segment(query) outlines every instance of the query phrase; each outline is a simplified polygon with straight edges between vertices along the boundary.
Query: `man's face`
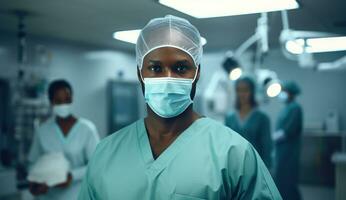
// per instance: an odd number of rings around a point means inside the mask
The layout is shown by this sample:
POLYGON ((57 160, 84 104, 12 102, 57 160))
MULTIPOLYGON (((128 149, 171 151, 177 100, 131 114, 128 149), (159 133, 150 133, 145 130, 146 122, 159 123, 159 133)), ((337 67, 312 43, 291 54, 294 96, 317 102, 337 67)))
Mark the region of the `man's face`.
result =
MULTIPOLYGON (((196 84, 199 78, 199 71, 195 65, 190 55, 183 51, 176 48, 170 47, 163 47, 155 50, 146 55, 144 59, 142 68, 139 73, 141 73, 143 79, 146 78, 153 78, 170 77, 175 78, 194 79, 196 75, 196 79, 193 84, 193 88, 191 94, 192 100, 195 94, 196 84)), ((144 92, 143 82, 139 74, 138 74, 144 92)))
POLYGON ((168 77, 177 78, 194 79, 197 69, 192 59, 188 54, 181 50, 175 48, 169 47, 164 47, 155 50, 146 55, 143 61, 143 65, 141 71, 143 78, 151 78, 168 77))

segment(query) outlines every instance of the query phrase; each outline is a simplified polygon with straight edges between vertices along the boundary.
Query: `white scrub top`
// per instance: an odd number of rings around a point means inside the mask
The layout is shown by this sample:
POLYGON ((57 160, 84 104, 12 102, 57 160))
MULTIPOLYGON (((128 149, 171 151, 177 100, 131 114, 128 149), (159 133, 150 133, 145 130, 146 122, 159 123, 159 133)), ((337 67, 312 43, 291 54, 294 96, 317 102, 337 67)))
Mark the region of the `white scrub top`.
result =
POLYGON ((80 192, 79 200, 111 200, 115 199, 128 200, 167 200, 172 199, 179 200, 191 200, 206 199, 210 200, 233 199, 242 199, 246 200, 259 199, 264 200, 275 199, 280 200, 281 197, 268 171, 260 157, 251 145, 238 134, 220 123, 207 118, 201 118, 196 121, 182 133, 176 139, 155 161, 153 157, 144 120, 140 120, 105 138, 98 146, 89 164, 87 173, 80 192))
POLYGON ((44 154, 54 152, 63 152, 70 164, 70 168, 73 179, 73 181, 69 187, 65 189, 51 187, 47 194, 36 197, 41 200, 76 200, 80 189, 81 181, 86 171, 87 165, 88 162, 99 141, 99 136, 95 125, 90 121, 85 119, 79 118, 77 120, 66 137, 64 135, 55 120, 55 118, 51 118, 41 125, 36 132, 34 138, 28 157, 30 163, 32 164, 36 162, 38 158, 44 154))

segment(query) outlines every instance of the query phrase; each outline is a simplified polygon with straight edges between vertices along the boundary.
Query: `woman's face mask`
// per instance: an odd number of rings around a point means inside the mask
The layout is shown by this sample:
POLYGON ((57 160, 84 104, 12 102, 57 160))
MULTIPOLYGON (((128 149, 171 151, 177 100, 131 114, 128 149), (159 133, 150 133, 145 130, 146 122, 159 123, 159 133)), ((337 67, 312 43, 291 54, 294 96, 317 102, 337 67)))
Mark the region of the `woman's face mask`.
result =
POLYGON ((71 116, 71 104, 57 104, 59 105, 54 105, 53 107, 53 111, 54 115, 59 117, 61 118, 65 118, 69 116, 70 114, 71 116))
POLYGON ((68 88, 63 88, 56 90, 54 93, 52 101, 52 106, 53 114, 58 117, 63 118, 65 118, 71 115, 72 96, 72 93, 70 89, 68 88))

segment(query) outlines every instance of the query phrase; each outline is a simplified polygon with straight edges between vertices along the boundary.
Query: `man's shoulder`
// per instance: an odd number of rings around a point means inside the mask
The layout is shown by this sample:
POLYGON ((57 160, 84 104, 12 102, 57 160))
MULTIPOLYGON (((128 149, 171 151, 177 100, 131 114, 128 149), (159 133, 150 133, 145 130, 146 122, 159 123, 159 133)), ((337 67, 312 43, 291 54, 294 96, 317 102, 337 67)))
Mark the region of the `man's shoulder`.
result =
POLYGON ((122 141, 125 140, 130 139, 135 136, 137 132, 138 124, 142 122, 142 119, 139 120, 109 135, 101 140, 97 147, 96 152, 96 153, 104 151, 104 149, 106 149, 109 147, 114 147, 112 148, 119 147, 120 144, 121 146, 122 141))
POLYGON ((220 159, 232 160, 232 165, 236 165, 235 163, 241 164, 245 158, 246 154, 250 152, 254 151, 252 145, 245 139, 239 134, 233 130, 227 127, 223 124, 215 120, 206 118, 202 123, 204 127, 201 127, 202 132, 203 132, 200 138, 203 138, 204 142, 203 141, 204 147, 211 150, 208 152, 213 152, 213 154, 218 155, 220 159), (233 161, 238 161, 234 163, 233 161))
POLYGON ((137 128, 137 124, 141 122, 141 120, 139 120, 109 135, 101 140, 98 144, 89 162, 88 167, 89 168, 88 172, 88 176, 97 177, 100 171, 102 171, 107 165, 107 163, 115 158, 121 152, 126 152, 127 148, 132 148, 128 145, 133 142, 136 136, 137 128))
POLYGON ((233 130, 226 126, 222 123, 218 121, 209 118, 205 118, 202 124, 204 125, 203 129, 205 133, 206 134, 212 139, 220 144, 229 145, 245 145, 247 142, 243 137, 233 130))

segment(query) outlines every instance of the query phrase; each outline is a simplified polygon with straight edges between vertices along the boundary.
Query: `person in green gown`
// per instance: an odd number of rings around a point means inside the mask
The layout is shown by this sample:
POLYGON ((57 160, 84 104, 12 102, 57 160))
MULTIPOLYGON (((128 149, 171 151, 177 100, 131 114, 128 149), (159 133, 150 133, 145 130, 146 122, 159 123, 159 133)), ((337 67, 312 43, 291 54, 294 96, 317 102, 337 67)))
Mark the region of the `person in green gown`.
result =
POLYGON ((303 110, 296 100, 296 96, 300 94, 300 88, 295 82, 287 81, 282 84, 283 89, 279 96, 279 98, 286 104, 279 115, 276 126, 276 130, 273 136, 275 143, 275 163, 274 178, 283 199, 292 200, 297 200, 301 199, 300 193, 298 188, 299 174, 299 166, 301 138, 303 126, 303 110))
POLYGON ((270 121, 268 116, 258 108, 255 96, 256 92, 256 86, 254 82, 251 78, 245 76, 238 79, 235 84, 236 92, 236 96, 235 111, 227 115, 225 119, 225 124, 236 132, 240 134, 252 144, 255 148, 263 160, 269 170, 271 167, 272 159, 271 155, 272 149, 272 141, 271 136, 270 121))
POLYGON ((239 199, 282 199, 264 163, 254 148, 238 134, 220 123, 200 115, 193 110, 193 101, 200 74, 202 51, 201 37, 197 29, 185 19, 169 15, 151 20, 141 31, 136 44, 136 57, 138 69, 138 77, 142 87, 147 107, 147 116, 122 129, 102 140, 91 159, 79 196, 79 200, 111 200, 115 199, 128 200, 164 200, 168 199, 183 200, 210 199, 208 200, 239 199))

